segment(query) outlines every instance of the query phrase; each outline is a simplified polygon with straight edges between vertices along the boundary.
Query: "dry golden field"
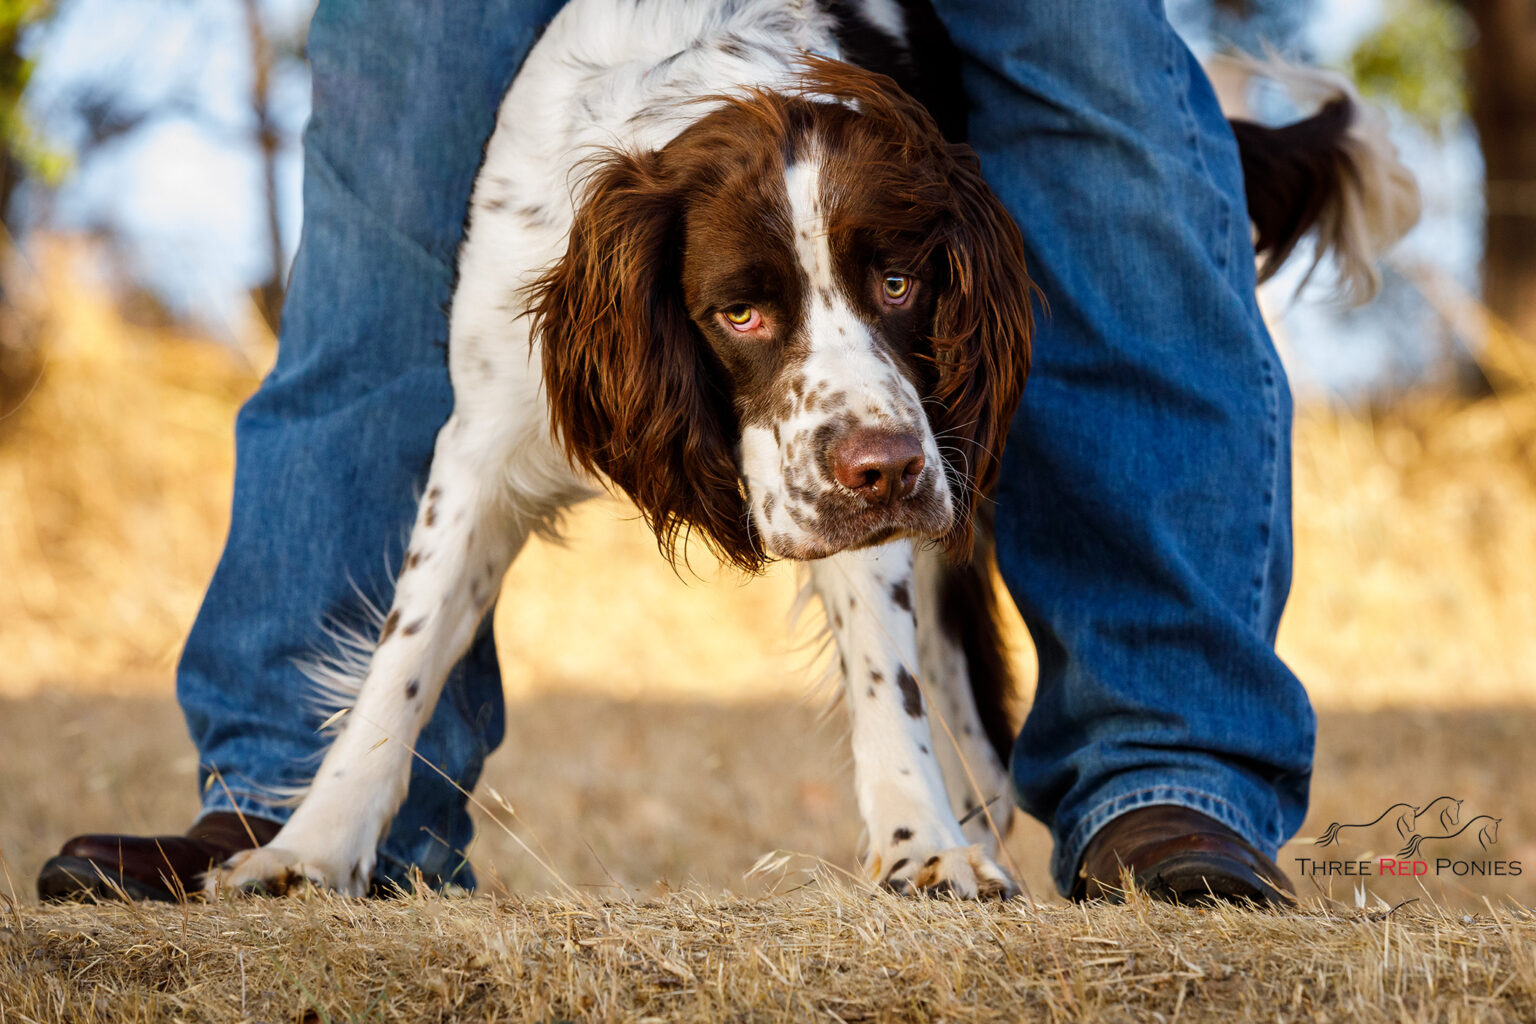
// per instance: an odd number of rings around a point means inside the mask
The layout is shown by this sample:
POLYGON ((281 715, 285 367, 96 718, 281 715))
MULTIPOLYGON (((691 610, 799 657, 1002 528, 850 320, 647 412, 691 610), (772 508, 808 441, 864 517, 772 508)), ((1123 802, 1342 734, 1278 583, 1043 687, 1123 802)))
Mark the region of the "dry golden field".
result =
MULTIPOLYGON (((1464 800, 1462 818, 1501 817, 1497 842, 1483 850, 1470 834, 1436 849, 1452 862, 1522 861, 1522 875, 1378 879, 1297 879, 1308 903, 1299 914, 1177 910, 1145 904, 1084 910, 1059 901, 1044 874, 1049 839, 1035 822, 1021 823, 1008 845, 1032 899, 1003 908, 906 901, 864 891, 846 876, 858 838, 842 724, 806 695, 809 656, 780 629, 795 593, 793 574, 679 581, 617 501, 583 508, 565 548, 536 544, 509 575, 496 621, 510 703, 508 738, 486 775, 506 802, 483 811, 474 860, 483 895, 371 904, 325 898, 162 908, 39 908, 31 896, 32 874, 63 838, 81 830, 179 830, 196 808, 195 761, 171 697, 171 667, 226 528, 233 412, 271 357, 267 340, 226 347, 130 325, 86 281, 78 248, 46 252, 24 290, 45 337, 45 376, 18 410, 0 410, 0 1024, 15 1020, 1138 1020, 1536 1020, 1536 838, 1536 389, 1516 358, 1499 364, 1500 394, 1468 405, 1423 396, 1371 417, 1315 407, 1299 410, 1296 449, 1297 579, 1280 646, 1309 687, 1322 719, 1312 815, 1280 860, 1292 873, 1330 822, 1364 822, 1390 804, 1449 794, 1464 800), (775 849, 795 854, 777 871, 747 878, 750 866, 775 849)), ((1334 849, 1366 860, 1394 854, 1398 837, 1386 828, 1356 832, 1334 849)), ((1029 673, 1028 640, 1016 631, 1020 670, 1029 673)))

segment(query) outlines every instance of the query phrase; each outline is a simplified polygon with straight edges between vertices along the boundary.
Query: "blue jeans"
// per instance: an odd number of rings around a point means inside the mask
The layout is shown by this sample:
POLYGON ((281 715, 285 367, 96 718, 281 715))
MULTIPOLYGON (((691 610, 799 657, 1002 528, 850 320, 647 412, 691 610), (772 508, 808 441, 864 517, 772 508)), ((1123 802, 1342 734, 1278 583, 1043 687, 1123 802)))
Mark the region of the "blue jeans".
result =
MULTIPOLYGON (((939 0, 939 12, 965 57, 972 137, 989 180, 1023 227, 1033 272, 1052 306, 1036 340, 1034 371, 1009 444, 998 496, 999 563, 1040 649, 1040 688, 1012 759, 1019 803, 1054 829, 1054 879, 1065 893, 1091 834, 1119 813, 1146 804, 1181 804, 1207 812, 1271 853, 1299 827, 1305 810, 1315 724, 1304 691, 1272 651, 1289 580, 1289 391, 1253 299, 1253 267, 1236 149, 1203 75, 1153 0, 939 0)), ((308 685, 294 664, 322 642, 321 622, 356 620, 362 594, 387 607, 390 555, 398 562, 435 437, 452 404, 443 353, 453 260, 475 171, 502 92, 559 0, 507 0, 455 7, 452 17, 400 0, 322 0, 309 36, 315 111, 305 136, 304 228, 284 316, 277 366, 238 419, 236 488, 230 538, 180 665, 178 694, 204 767, 205 812, 230 808, 282 820, 269 788, 294 783, 317 764, 322 741, 297 697, 308 685)), ((504 733, 504 708, 488 627, 453 674, 417 749, 466 790, 504 733)), ((405 804, 380 849, 379 876, 400 881, 414 864, 430 879, 473 884, 463 860, 473 829, 457 788, 418 760, 405 804)))

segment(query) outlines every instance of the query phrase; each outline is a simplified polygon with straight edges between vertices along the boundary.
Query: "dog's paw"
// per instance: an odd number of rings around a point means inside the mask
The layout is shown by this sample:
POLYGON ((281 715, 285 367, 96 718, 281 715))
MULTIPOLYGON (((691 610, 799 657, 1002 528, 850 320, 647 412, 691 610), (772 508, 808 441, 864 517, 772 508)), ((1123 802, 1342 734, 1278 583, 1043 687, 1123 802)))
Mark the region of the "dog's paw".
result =
POLYGON ((872 854, 865 864, 866 875, 884 888, 897 893, 917 895, 949 895, 964 899, 1008 899, 1019 894, 1019 889, 1012 879, 984 853, 979 845, 974 844, 922 855, 911 850, 872 854))
POLYGON ((204 876, 203 889, 210 896, 222 893, 283 896, 310 888, 334 890, 342 895, 361 896, 366 894, 371 865, 358 864, 347 867, 328 865, 320 858, 305 858, 285 848, 275 845, 243 851, 235 854, 221 866, 212 869, 204 876))

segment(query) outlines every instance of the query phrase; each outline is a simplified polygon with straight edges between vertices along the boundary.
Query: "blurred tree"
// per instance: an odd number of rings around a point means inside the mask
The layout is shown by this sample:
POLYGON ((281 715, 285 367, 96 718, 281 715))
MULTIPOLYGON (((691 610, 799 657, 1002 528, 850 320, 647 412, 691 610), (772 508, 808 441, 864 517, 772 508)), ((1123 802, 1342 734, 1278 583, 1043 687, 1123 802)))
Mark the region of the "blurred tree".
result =
POLYGON ((1477 132, 1485 166, 1485 233, 1482 272, 1484 304, 1528 344, 1536 346, 1536 0, 1392 0, 1380 29, 1362 43, 1352 56, 1350 70, 1364 91, 1386 97, 1430 131, 1438 133, 1451 121, 1469 115, 1477 132))
MULTIPOLYGON (((53 0, 0 0, 0 222, 8 244, 15 234, 13 198, 20 183, 29 176, 54 183, 62 174, 67 162, 41 142, 40 136, 23 112, 21 99, 34 65, 21 51, 25 31, 47 19, 54 11, 53 0)), ((4 272, 0 274, 0 423, 9 415, 31 389, 41 369, 41 354, 35 342, 34 325, 10 303, 4 272)))
POLYGON ((1364 94, 1385 98, 1432 134, 1440 135, 1450 124, 1466 116, 1468 107, 1465 67, 1475 33, 1471 19, 1462 8, 1447 0, 1390 0, 1380 27, 1362 42, 1350 56, 1348 72, 1364 94))
POLYGON ((276 58, 263 22, 258 0, 241 0, 244 8, 251 63, 253 71, 249 101, 254 121, 254 140, 261 160, 265 211, 268 269, 267 277, 253 292, 253 298, 261 315, 275 335, 278 329, 284 293, 285 256, 279 220, 277 188, 277 164, 283 140, 276 126, 272 105, 271 76, 276 58))
MULTIPOLYGON (((284 118, 274 86, 276 78, 302 64, 307 20, 273 14, 281 5, 261 0, 177 0, 199 32, 219 31, 222 46, 228 46, 231 13, 249 70, 243 103, 231 111, 226 95, 210 96, 205 81, 206 66, 191 53, 173 69, 147 68, 137 48, 125 44, 122 59, 80 73, 55 98, 51 121, 71 140, 76 164, 85 168, 125 137, 177 118, 193 123, 200 133, 252 152, 259 164, 262 277, 250 290, 251 299, 266 323, 276 331, 284 291, 286 263, 280 220, 277 165, 285 150, 297 140, 292 117, 284 118)), ((96 227, 111 236, 110 222, 96 227)), ((145 25, 146 34, 161 31, 153 25, 145 25)), ((1 5, 26 0, 0 0, 1 5)))
POLYGON ((1475 41, 1467 50, 1472 120, 1477 130, 1485 162, 1486 233, 1483 266, 1483 296, 1485 304, 1528 345, 1536 345, 1536 0, 1467 0, 1466 7, 1476 27, 1475 41))
POLYGON ((22 53, 22 40, 27 30, 45 21, 55 10, 54 0, 0 0, 0 144, 4 145, 0 159, 0 220, 10 234, 13 226, 11 201, 20 182, 27 177, 37 177, 49 182, 56 182, 67 166, 67 160, 44 144, 22 109, 22 95, 33 70, 33 61, 22 53))

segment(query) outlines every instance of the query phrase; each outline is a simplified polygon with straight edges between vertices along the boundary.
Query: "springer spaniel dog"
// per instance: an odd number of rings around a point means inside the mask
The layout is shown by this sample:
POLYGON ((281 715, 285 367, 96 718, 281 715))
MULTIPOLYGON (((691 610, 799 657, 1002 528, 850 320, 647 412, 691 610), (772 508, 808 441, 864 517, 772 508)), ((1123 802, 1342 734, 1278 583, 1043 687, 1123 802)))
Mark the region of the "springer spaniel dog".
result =
MULTIPOLYGON (((998 474, 999 456, 1029 368, 1033 294, 1019 230, 982 180, 974 155, 959 141, 947 55, 915 53, 908 41, 943 37, 930 10, 892 0, 680 0, 643 6, 624 0, 572 0, 549 25, 506 96, 474 188, 450 314, 449 364, 456 407, 441 433, 390 607, 334 740, 290 819, 268 846, 238 854, 205 879, 209 890, 311 883, 358 896, 368 889, 377 845, 406 793, 414 742, 528 536, 556 532, 563 510, 612 486, 633 500, 670 558, 689 535, 748 573, 776 557, 803 560, 834 637, 851 724, 858 806, 866 829, 865 874, 895 891, 1007 897, 1017 888, 994 858, 1010 822, 1008 676, 996 625, 983 499, 998 474)), ((1316 219, 1285 221, 1296 204, 1275 197, 1280 223, 1260 240, 1276 253, 1316 219)), ((1308 189, 1350 177, 1337 169, 1297 176, 1308 189)), ((1247 148, 1260 152, 1270 137, 1258 128, 1247 148)))

